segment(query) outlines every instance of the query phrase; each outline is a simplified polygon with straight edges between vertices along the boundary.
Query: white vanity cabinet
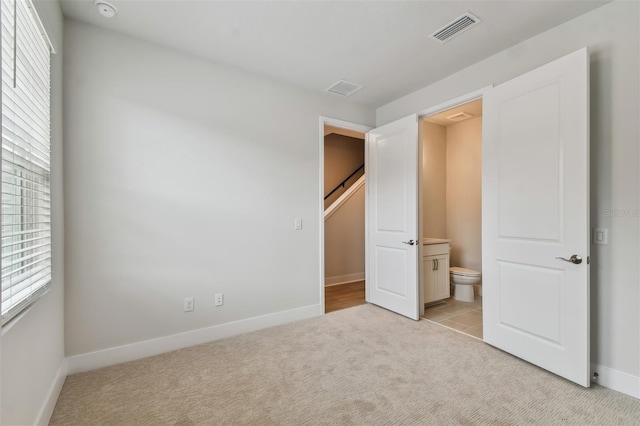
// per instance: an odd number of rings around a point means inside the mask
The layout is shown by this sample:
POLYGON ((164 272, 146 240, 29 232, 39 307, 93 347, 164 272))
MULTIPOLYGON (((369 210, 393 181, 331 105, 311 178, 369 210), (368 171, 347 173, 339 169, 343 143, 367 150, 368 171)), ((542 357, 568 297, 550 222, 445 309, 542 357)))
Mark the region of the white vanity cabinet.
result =
POLYGON ((423 241, 422 278, 423 286, 423 304, 445 299, 450 297, 449 255, 449 244, 448 240, 425 238, 423 241))

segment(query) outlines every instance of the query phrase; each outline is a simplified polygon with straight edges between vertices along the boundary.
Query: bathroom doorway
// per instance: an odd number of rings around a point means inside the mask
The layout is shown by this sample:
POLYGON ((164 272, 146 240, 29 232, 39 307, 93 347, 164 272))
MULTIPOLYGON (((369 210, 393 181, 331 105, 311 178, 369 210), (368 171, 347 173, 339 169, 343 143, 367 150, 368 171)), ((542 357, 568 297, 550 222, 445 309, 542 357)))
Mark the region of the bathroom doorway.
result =
POLYGON ((421 223, 422 257, 420 272, 421 297, 425 308, 423 318, 482 340, 482 288, 481 284, 482 262, 482 99, 477 99, 431 115, 423 116, 420 122, 421 166, 420 191, 421 198, 419 217, 421 223), (456 296, 455 286, 450 277, 460 282, 456 296))
MULTIPOLYGON (((585 387, 590 384, 589 331, 589 259, 589 55, 585 47, 495 86, 484 88, 419 113, 421 118, 482 98, 482 264, 482 285, 483 341, 585 387)), ((421 214, 423 202, 419 162, 421 158, 418 114, 410 114, 370 131, 367 138, 368 157, 367 184, 372 197, 368 198, 368 234, 367 295, 370 302, 412 319, 424 316, 424 277, 446 283, 447 251, 431 252, 415 242, 423 237, 421 214), (426 255, 433 256, 430 262, 417 263, 426 255), (422 275, 423 283, 415 278, 422 275)))

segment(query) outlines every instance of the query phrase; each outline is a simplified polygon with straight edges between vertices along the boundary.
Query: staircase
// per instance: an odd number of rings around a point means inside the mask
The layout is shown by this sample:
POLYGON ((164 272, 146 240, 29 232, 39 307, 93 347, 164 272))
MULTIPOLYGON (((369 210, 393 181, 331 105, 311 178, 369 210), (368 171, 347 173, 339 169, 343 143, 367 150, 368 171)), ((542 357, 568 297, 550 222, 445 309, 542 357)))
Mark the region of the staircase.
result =
POLYGON ((365 182, 365 175, 363 174, 350 186, 332 203, 325 209, 324 213, 324 217, 325 221, 340 209, 346 203, 362 188, 364 188, 365 182))
POLYGON ((326 209, 333 203, 357 181, 360 177, 364 175, 365 164, 362 164, 350 174, 324 197, 324 205, 326 209))
POLYGON ((346 182, 353 179, 361 169, 364 173, 364 164, 325 197, 325 201, 334 194, 338 197, 324 211, 325 231, 325 285, 332 285, 365 280, 365 231, 364 222, 365 211, 364 207, 365 201, 365 175, 361 174, 351 186, 346 187, 346 182), (338 196, 335 192, 339 189, 343 189, 343 184, 346 189, 338 196))

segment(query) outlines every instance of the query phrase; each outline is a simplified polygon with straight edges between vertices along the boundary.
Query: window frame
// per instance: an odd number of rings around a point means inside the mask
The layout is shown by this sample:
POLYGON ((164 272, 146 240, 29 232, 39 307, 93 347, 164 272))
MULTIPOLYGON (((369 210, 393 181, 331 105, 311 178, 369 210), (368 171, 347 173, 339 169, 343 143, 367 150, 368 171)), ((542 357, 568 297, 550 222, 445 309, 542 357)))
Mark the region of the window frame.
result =
POLYGON ((2 115, 8 114, 8 123, 2 123, 4 117, 0 116, 2 127, 2 149, 0 153, 2 176, 2 212, 0 220, 2 256, 0 256, 0 270, 2 274, 2 285, 3 299, 12 301, 9 306, 0 299, 1 313, 1 323, 3 327, 18 316, 49 291, 51 285, 53 264, 51 173, 51 62, 55 50, 34 5, 31 0, 2 0, 2 47, 0 55, 2 59, 2 92, 11 93, 5 109, 5 94, 1 92, 2 115), (14 300, 14 291, 21 288, 23 296, 14 300), (10 224, 5 223, 5 216, 15 218, 10 224), (5 19, 7 9, 12 14, 5 19), (4 262, 11 256, 13 262, 4 262), (5 233, 10 225, 12 232, 5 233), (41 229, 40 223, 46 224, 41 229))

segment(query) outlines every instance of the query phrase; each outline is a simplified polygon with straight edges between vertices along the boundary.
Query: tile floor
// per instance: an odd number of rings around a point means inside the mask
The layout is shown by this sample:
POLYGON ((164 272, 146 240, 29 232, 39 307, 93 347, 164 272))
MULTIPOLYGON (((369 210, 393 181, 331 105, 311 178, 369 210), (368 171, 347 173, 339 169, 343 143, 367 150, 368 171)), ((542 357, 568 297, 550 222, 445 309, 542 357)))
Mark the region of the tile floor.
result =
POLYGON ((457 301, 452 297, 443 301, 444 303, 432 306, 425 307, 424 318, 450 328, 458 330, 464 333, 480 339, 483 339, 482 328, 482 297, 476 296, 474 302, 465 302, 457 301))

